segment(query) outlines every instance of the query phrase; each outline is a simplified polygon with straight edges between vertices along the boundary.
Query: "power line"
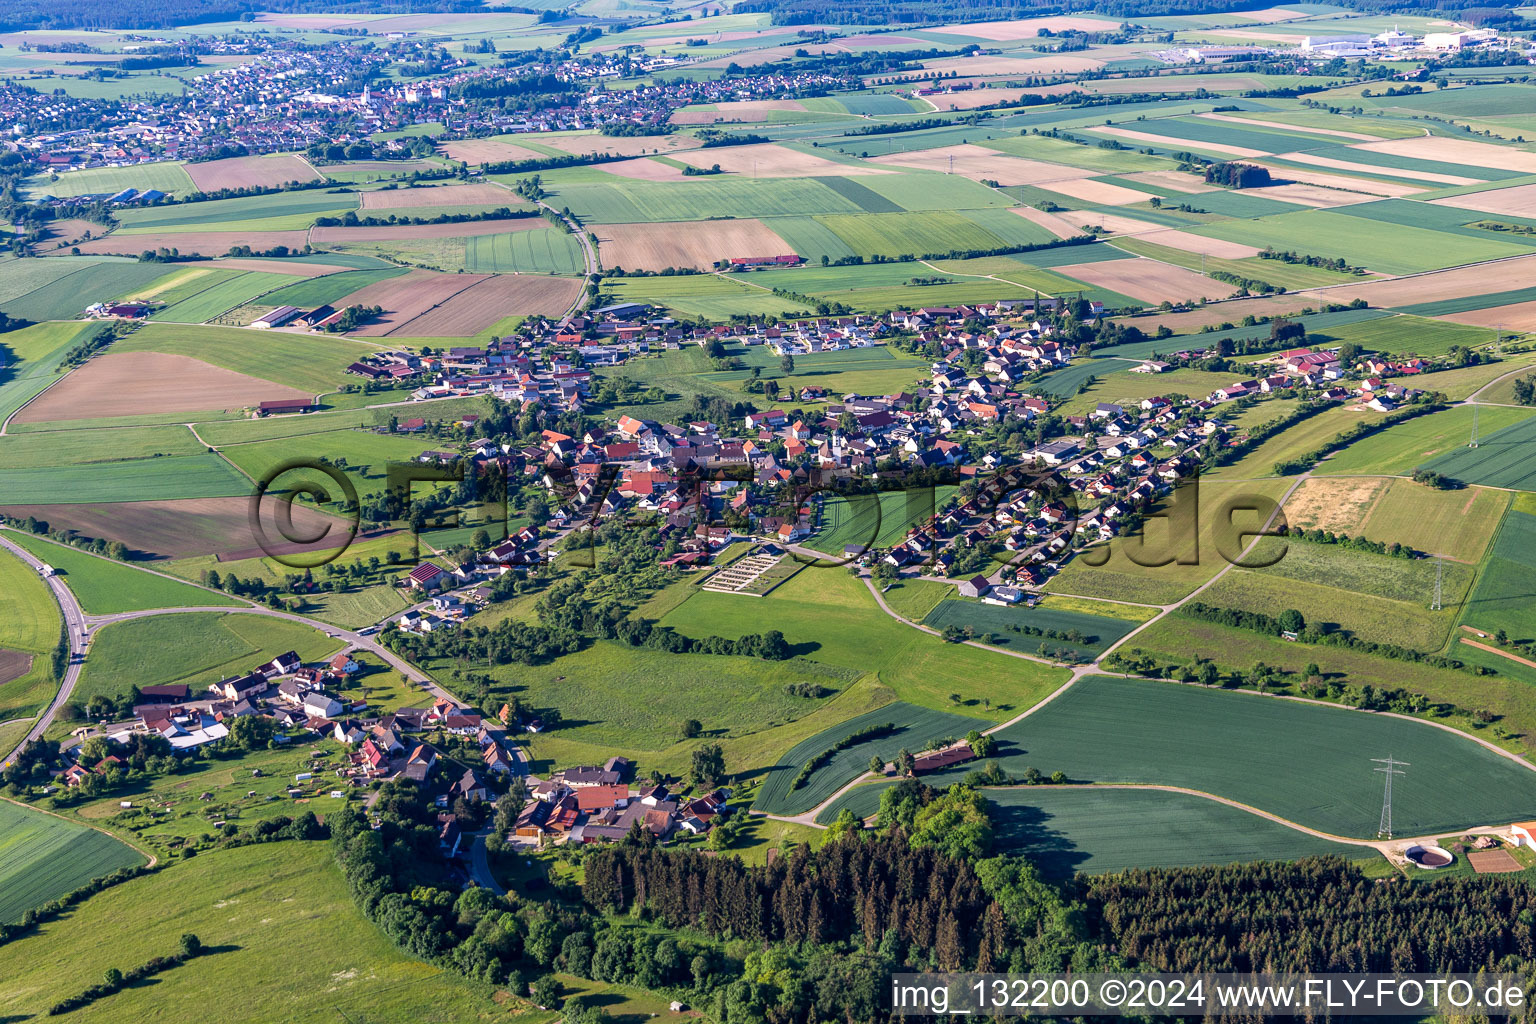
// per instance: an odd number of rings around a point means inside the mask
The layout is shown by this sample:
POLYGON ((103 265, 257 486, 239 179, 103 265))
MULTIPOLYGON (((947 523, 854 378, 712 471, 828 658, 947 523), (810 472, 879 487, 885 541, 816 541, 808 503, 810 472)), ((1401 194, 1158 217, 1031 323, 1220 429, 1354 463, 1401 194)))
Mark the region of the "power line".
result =
POLYGON ((1474 449, 1479 447, 1478 433, 1479 415, 1480 408, 1477 402, 1473 402, 1474 414, 1471 437, 1468 447, 1474 449))
POLYGON ((1434 611, 1438 611, 1442 610, 1442 592, 1443 572, 1444 562, 1442 557, 1437 556, 1436 561, 1436 575, 1434 593, 1430 610, 1434 611))
POLYGON ((1390 754, 1388 758, 1370 760, 1383 766, 1372 770, 1385 774, 1385 786, 1382 812, 1378 832, 1378 838, 1391 839, 1393 834, 1391 805, 1392 799, 1392 780, 1394 775, 1405 775, 1406 773, 1396 769, 1410 767, 1409 763, 1396 761, 1390 754))

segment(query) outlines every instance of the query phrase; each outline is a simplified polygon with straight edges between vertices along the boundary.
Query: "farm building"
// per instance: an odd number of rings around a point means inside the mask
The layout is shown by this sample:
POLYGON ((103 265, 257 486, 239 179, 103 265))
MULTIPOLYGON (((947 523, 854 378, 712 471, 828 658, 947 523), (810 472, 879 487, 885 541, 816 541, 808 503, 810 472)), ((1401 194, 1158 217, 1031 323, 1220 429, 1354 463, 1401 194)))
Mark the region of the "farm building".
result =
POLYGON ((279 327, 303 313, 299 308, 291 306, 282 306, 253 321, 251 326, 260 329, 267 329, 279 327))
POLYGON ((912 775, 919 775, 936 771, 973 760, 976 756, 970 746, 963 741, 949 747, 920 755, 913 760, 912 775))
POLYGON ((1536 848, 1536 821, 1516 822, 1511 827, 1511 839, 1515 846, 1525 846, 1529 848, 1536 848))
POLYGON ((991 590, 991 585, 985 577, 979 575, 959 583, 957 588, 960 594, 965 597, 979 597, 991 590))
POLYGON ((794 254, 767 256, 733 257, 728 261, 733 268, 747 268, 765 266, 795 266, 804 262, 804 258, 794 254))
POLYGON ((260 402, 258 409, 259 414, 263 416, 281 414, 308 412, 314 408, 315 404, 311 399, 285 399, 260 402))

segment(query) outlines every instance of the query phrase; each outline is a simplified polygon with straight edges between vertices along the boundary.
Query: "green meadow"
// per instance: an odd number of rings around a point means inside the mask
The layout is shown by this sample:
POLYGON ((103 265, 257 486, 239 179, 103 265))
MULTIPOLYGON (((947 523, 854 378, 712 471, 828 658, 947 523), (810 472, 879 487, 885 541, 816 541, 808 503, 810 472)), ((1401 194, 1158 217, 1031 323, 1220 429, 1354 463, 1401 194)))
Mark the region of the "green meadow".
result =
POLYGON ((88 615, 105 615, 149 609, 188 606, 236 606, 243 602, 74 548, 21 532, 9 532, 7 537, 59 571, 66 583, 88 615))

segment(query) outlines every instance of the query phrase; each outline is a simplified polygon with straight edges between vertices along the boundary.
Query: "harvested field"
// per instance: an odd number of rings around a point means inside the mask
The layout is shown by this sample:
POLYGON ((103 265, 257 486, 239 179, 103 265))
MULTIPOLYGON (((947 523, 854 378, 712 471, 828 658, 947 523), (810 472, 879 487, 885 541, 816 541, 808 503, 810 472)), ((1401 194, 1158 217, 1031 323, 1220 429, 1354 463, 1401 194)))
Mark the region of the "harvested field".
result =
POLYGON ((1064 16, 1053 16, 1010 21, 997 21, 945 26, 932 29, 933 32, 952 34, 1002 41, 1010 41, 1037 37, 1042 29, 1048 29, 1053 33, 1059 33, 1064 30, 1080 30, 1086 32, 1101 32, 1115 28, 1115 23, 1107 19, 1088 17, 1064 16))
POLYGON ((703 168, 718 164, 723 171, 763 178, 825 176, 842 176, 862 174, 886 174, 894 172, 883 169, 835 162, 819 156, 772 144, 712 148, 676 154, 675 159, 703 168))
MULTIPOLYGON (((1362 193, 1368 196, 1383 196, 1397 198, 1416 194, 1424 190, 1416 186, 1370 180, 1339 174, 1331 174, 1321 170, 1313 171, 1261 161, 1255 161, 1256 165, 1268 169, 1276 180, 1310 185, 1347 192, 1362 193)), ((1383 173, 1382 169, 1377 169, 1377 173, 1383 173)))
POLYGON ((321 171, 328 177, 335 177, 352 174, 375 176, 381 178, 406 176, 414 172, 423 172, 443 169, 441 165, 430 160, 361 160, 322 165, 321 171))
POLYGON ((1063 266, 1055 269, 1061 274, 1154 304, 1167 300, 1174 302, 1221 294, 1230 287, 1214 282, 1194 272, 1146 258, 1136 258, 1063 266))
MULTIPOLYGON (((122 542, 137 554, 169 559, 215 554, 231 557, 259 547, 249 521, 250 501, 242 496, 97 504, 67 504, 0 506, 0 513, 21 518, 34 515, 56 529, 69 529, 90 537, 122 542)), ((329 527, 329 545, 282 544, 273 547, 279 553, 291 553, 329 546, 346 533, 346 523, 294 502, 291 533, 300 536, 318 536, 329 527)), ((269 537, 276 540, 282 536, 274 521, 264 524, 269 537)))
MULTIPOLYGON (((1246 118, 1228 114, 1209 112, 1198 115, 1203 118, 1270 129, 1283 126, 1276 123, 1246 118)), ((1379 141, 1379 137, 1361 133, 1330 129, 1308 127, 1304 130, 1310 134, 1346 138, 1370 142, 1379 141)))
POLYGON ((111 254, 136 256, 146 250, 173 248, 184 254, 220 256, 236 245, 248 246, 257 251, 266 251, 282 245, 300 251, 306 243, 309 232, 302 230, 281 231, 199 231, 133 234, 116 233, 80 244, 81 254, 111 254))
POLYGON ((774 111, 806 111, 805 106, 800 100, 773 100, 729 101, 715 104, 713 110, 680 110, 673 113, 671 123, 681 125, 706 125, 722 122, 737 122, 754 123, 764 120, 766 115, 774 111))
POLYGON ((86 233, 96 234, 105 230, 102 225, 89 221, 78 219, 56 219, 48 223, 48 237, 41 247, 45 249, 49 247, 62 248, 68 246, 84 237, 86 233))
POLYGON ((962 92, 939 94, 919 97, 940 111, 967 110, 1002 102, 1017 103, 1025 96, 1044 92, 1056 87, 1047 87, 1043 89, 1005 88, 976 88, 962 92))
POLYGON ((1529 216, 1536 210, 1536 184, 1528 184, 1429 201, 1434 205, 1444 206, 1487 213, 1529 216))
POLYGON ((666 154, 697 147, 701 144, 698 140, 688 136, 676 135, 660 137, 648 136, 626 137, 610 137, 593 134, 588 135, 554 136, 538 136, 540 144, 578 155, 595 152, 629 156, 640 156, 656 151, 666 154))
POLYGON ((979 146, 966 144, 912 152, 872 157, 869 162, 947 172, 951 171, 974 180, 993 179, 1006 186, 1043 183, 1085 178, 1094 172, 1070 166, 1012 156, 979 146))
POLYGON ((1518 303, 1452 314, 1436 318, 1450 322, 1478 326, 1498 328, 1507 331, 1536 332, 1536 301, 1518 303))
MULTIPOLYGON (((1351 147, 1359 150, 1405 157, 1492 168, 1513 170, 1523 173, 1536 173, 1536 154, 1509 146, 1434 136, 1372 142, 1351 147)), ((1395 175, 1403 173, 1394 169, 1389 172, 1395 175)))
POLYGON ((1536 274, 1536 254, 1489 263, 1424 274, 1400 280, 1364 282, 1357 286, 1343 286, 1314 294, 1313 298, 1345 296, 1363 298, 1373 306, 1390 307, 1432 302, 1514 290, 1529 287, 1536 274))
POLYGON ((329 244, 372 243, 395 240, 408 240, 465 237, 547 228, 548 222, 537 216, 450 223, 345 227, 344 226, 311 228, 311 239, 317 245, 329 244))
POLYGON ((509 143, 494 139, 469 139, 443 142, 438 145, 444 154, 451 159, 474 165, 512 161, 542 159, 544 154, 509 143))
POLYGON ((189 357, 148 352, 106 353, 71 372, 15 415, 16 423, 65 421, 164 413, 197 412, 245 408, 267 400, 310 398, 314 395, 212 365, 189 357))
POLYGON ((1348 192, 1316 185, 1302 184, 1287 184, 1247 190, 1248 194, 1319 208, 1328 208, 1370 201, 1374 198, 1355 192, 1348 192))
POLYGON ((703 227, 695 223, 646 223, 591 226, 597 236, 603 266, 630 269, 662 270, 668 267, 693 267, 707 270, 715 261, 732 257, 785 255, 795 250, 760 219, 741 219, 713 222, 703 227))
POLYGON ((1092 210, 1083 211, 1064 211, 1057 215, 1082 227, 1101 226, 1108 232, 1116 234, 1137 234, 1151 231, 1164 230, 1166 226, 1115 214, 1092 210))
POLYGON ((947 73, 953 70, 961 76, 1025 76, 1059 74, 1073 74, 1101 68, 1105 61, 1069 54, 1054 55, 1019 59, 997 56, 984 56, 943 58, 924 62, 924 67, 929 71, 947 73))
POLYGON ((1126 179, 1156 186, 1161 186, 1187 193, 1196 193, 1213 191, 1216 187, 1206 183, 1200 176, 1180 171, 1171 170, 1167 171, 1147 171, 1128 173, 1120 176, 1126 179))
POLYGON ((1111 183, 1094 180, 1090 178, 1081 178, 1055 181, 1051 185, 1050 190, 1097 205, 1115 206, 1143 202, 1150 198, 1152 193, 1139 191, 1111 183))
POLYGON ((1285 160, 1345 171, 1368 176, 1381 175, 1447 185, 1470 185, 1480 183, 1481 179, 1462 176, 1396 168, 1384 168, 1374 165, 1320 156, 1302 152, 1290 152, 1277 155, 1285 160))
POLYGON ((33 655, 28 653, 0 647, 0 685, 19 679, 30 671, 33 661, 33 655))
POLYGON ((385 312, 353 334, 363 336, 382 336, 390 333, 476 284, 488 279, 486 275, 448 274, 425 270, 413 270, 404 276, 374 283, 341 300, 345 305, 381 306, 385 312))
MULTIPOLYGON (((385 333, 403 337, 439 338, 444 337, 469 337, 509 316, 534 314, 558 316, 565 313, 581 292, 582 285, 579 279, 528 275, 497 275, 480 281, 413 319, 385 333)), ((395 279, 384 284, 393 284, 402 279, 395 279)), ((473 275, 454 275, 461 278, 473 275)))
POLYGON ((1248 148, 1201 141, 1197 143, 1172 137, 1110 126, 1096 126, 1090 130, 1096 135, 1105 135, 1148 143, 1158 146, 1181 148, 1219 153, 1240 157, 1256 157, 1270 155, 1262 151, 1248 148))
POLYGON ((1190 234, 1178 229, 1167 229, 1162 231, 1152 231, 1139 236, 1140 240, 1188 252, 1224 259, 1239 259, 1257 256, 1261 250, 1257 247, 1229 241, 1190 234))
POLYGON ((186 171, 200 191, 212 192, 220 189, 280 186, 290 182, 305 182, 319 180, 321 176, 306 161, 295 155, 277 155, 273 156, 245 156, 185 165, 186 171))
POLYGON ((1060 238, 1070 238, 1083 233, 1079 226, 1055 214, 1025 206, 1014 208, 1010 211, 1055 234, 1060 238))
POLYGON ((1486 850, 1470 850, 1465 855, 1476 874, 1515 873, 1525 870, 1520 862, 1507 850, 1501 848, 1486 850))
POLYGON ((520 205, 523 201, 509 190, 490 184, 460 184, 425 187, 386 189, 362 193, 362 210, 385 210, 418 207, 463 206, 481 205, 494 207, 520 205))
POLYGON ((1226 322, 1237 323, 1246 315, 1251 314, 1258 317, 1290 314, 1309 306, 1316 307, 1319 301, 1316 293, 1294 292, 1281 296, 1265 296, 1230 302, 1223 302, 1184 312, 1154 314, 1122 322, 1133 323, 1149 335, 1160 325, 1166 325, 1176 334, 1191 334, 1208 325, 1214 326, 1226 322))
POLYGON ((639 157, 603 165, 603 172, 636 180, 659 182, 667 182, 688 180, 681 169, 670 164, 648 157, 639 157))
POLYGON ((1387 477, 1363 477, 1323 478, 1313 477, 1302 482, 1285 503, 1284 516, 1292 527, 1326 530, 1356 534, 1367 514, 1385 491, 1389 481, 1387 477))

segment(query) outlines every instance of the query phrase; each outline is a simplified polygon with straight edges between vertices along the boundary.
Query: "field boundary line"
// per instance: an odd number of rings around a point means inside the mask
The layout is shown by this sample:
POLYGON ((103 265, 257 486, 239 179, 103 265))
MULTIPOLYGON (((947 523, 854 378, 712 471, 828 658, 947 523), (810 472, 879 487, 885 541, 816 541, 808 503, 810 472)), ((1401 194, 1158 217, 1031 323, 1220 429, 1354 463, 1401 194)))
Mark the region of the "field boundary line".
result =
POLYGON ((82 820, 65 816, 54 811, 31 805, 7 796, 0 796, 3 800, 14 805, 57 818, 62 821, 99 832, 121 843, 147 859, 146 868, 154 868, 158 862, 158 856, 144 849, 101 826, 95 825, 82 820))
POLYGON ((0 436, 6 436, 9 426, 13 419, 45 393, 60 383, 78 367, 72 367, 71 369, 56 375, 55 379, 17 408, 0 423, 0 436))
MULTIPOLYGON (((1536 662, 1516 656, 1493 646, 1464 637, 1460 637, 1458 642, 1488 652, 1529 667, 1536 668, 1536 662)), ((1473 628, 1463 624, 1460 628, 1465 629, 1473 628)))

